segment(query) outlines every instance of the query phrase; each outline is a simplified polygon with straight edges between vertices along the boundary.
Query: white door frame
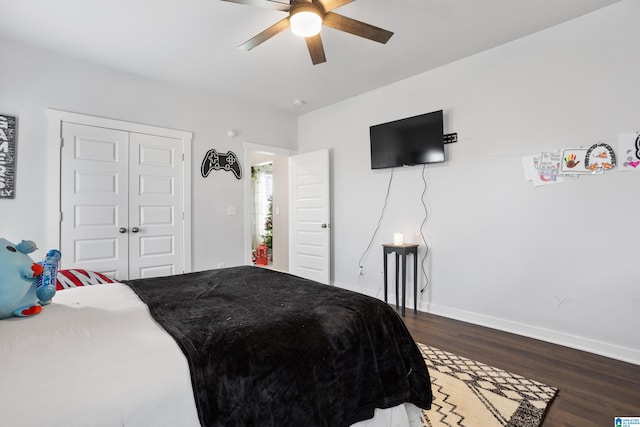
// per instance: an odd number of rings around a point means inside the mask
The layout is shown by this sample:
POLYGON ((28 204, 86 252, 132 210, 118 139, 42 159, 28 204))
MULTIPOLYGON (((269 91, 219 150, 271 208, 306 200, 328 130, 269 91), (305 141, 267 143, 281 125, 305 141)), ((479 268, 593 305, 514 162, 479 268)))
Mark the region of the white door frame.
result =
POLYGON ((298 153, 294 150, 248 142, 243 142, 244 153, 243 170, 245 171, 244 182, 244 201, 245 205, 244 214, 244 233, 245 247, 244 251, 245 255, 245 265, 252 265, 252 260, 251 256, 252 246, 251 210, 252 197, 251 178, 251 170, 250 153, 262 153, 280 156, 289 157, 298 153))
POLYGON ((184 214, 183 223, 183 263, 185 272, 192 271, 191 237, 191 148, 193 136, 192 132, 183 131, 93 116, 47 108, 47 168, 46 198, 43 209, 48 210, 46 229, 46 242, 42 247, 56 248, 60 246, 60 221, 61 215, 60 196, 61 134, 62 122, 67 122, 99 127, 177 138, 183 141, 184 168, 183 203, 184 214))

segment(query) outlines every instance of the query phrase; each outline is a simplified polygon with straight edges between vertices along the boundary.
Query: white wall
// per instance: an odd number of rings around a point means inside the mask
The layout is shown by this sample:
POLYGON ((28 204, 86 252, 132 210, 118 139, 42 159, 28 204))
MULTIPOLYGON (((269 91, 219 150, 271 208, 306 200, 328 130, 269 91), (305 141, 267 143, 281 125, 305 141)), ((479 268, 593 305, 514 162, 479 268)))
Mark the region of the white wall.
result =
MULTIPOLYGON (((382 297, 382 243, 391 242, 396 231, 405 233, 405 240, 420 242, 420 226, 425 216, 421 201, 422 167, 395 169, 387 208, 370 250, 365 253, 378 221, 392 170, 370 170, 368 126, 439 109, 445 109, 445 132, 457 132, 461 140, 447 147, 447 162, 426 167, 428 219, 423 229, 431 250, 425 264, 431 284, 418 298, 421 309, 639 363, 640 253, 636 229, 640 214, 640 173, 611 171, 602 176, 585 176, 552 186, 537 189, 523 179, 521 157, 545 150, 586 147, 603 140, 615 146, 618 134, 640 130, 640 25, 640 1, 627 0, 597 12, 472 57, 302 116, 299 120, 299 152, 329 147, 333 152, 333 278, 335 285, 382 297), (359 260, 364 255, 365 276, 357 276, 359 260)), ((413 292, 409 293, 409 306, 413 305, 413 292)), ((426 283, 420 273, 420 288, 426 283)))
MULTIPOLYGON (((31 255, 37 261, 47 249, 57 246, 56 242, 47 242, 46 218, 57 213, 45 205, 43 189, 48 178, 46 152, 47 128, 46 109, 50 108, 157 126, 194 132, 192 152, 193 171, 192 182, 192 249, 194 270, 214 268, 223 263, 228 266, 244 264, 244 213, 243 182, 229 172, 214 171, 205 179, 200 174, 200 165, 207 150, 214 148, 220 152, 233 151, 243 163, 243 141, 295 149, 297 120, 292 116, 237 100, 184 89, 87 63, 0 38, 1 61, 0 66, 0 114, 18 116, 16 199, 0 199, 0 235, 12 241, 35 240, 41 250, 31 255), (238 136, 229 139, 226 132, 230 129, 238 130, 238 136), (227 215, 229 205, 237 207, 238 215, 227 215)), ((249 175, 249 171, 244 171, 243 180, 249 175)))

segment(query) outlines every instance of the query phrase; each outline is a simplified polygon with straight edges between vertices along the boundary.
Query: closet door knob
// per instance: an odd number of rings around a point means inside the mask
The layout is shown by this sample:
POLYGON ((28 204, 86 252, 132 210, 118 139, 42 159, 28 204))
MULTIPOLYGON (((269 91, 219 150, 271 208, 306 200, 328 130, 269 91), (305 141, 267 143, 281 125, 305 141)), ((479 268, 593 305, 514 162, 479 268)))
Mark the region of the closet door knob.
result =
POLYGON ((130 230, 134 233, 136 233, 140 231, 138 227, 134 227, 130 230))
POLYGON ((127 232, 127 228, 123 227, 120 227, 119 229, 119 233, 122 233, 123 234, 127 232))

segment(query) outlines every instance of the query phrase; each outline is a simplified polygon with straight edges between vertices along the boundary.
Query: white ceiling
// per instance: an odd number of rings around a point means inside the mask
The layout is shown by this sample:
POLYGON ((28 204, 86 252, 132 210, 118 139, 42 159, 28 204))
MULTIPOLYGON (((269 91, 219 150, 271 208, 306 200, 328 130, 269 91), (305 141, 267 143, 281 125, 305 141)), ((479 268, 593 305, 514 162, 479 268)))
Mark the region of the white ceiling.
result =
POLYGON ((357 0, 333 11, 394 32, 394 36, 384 45, 326 27, 321 32, 327 63, 312 65, 304 40, 286 30, 250 51, 240 50, 236 47, 287 15, 281 12, 217 0, 0 0, 0 35, 23 42, 110 67, 168 82, 246 99, 293 114, 304 113, 477 53, 614 3, 621 0, 357 0), (304 100, 304 106, 294 106, 294 99, 304 100))

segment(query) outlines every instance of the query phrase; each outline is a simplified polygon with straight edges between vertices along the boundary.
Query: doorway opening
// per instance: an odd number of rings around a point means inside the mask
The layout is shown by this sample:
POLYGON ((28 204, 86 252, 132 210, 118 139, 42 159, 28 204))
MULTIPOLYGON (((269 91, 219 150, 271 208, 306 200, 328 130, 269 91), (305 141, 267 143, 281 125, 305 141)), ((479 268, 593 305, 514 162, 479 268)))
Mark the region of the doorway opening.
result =
POLYGON ((268 161, 251 166, 251 175, 253 202, 251 206, 252 250, 253 257, 256 265, 265 266, 273 265, 273 161, 268 161))
MULTIPOLYGON (((257 166, 261 168, 268 164, 271 164, 271 200, 266 203, 266 211, 271 210, 271 259, 268 263, 268 267, 279 271, 288 272, 289 268, 289 157, 296 154, 295 151, 276 147, 244 142, 244 171, 251 171, 253 167, 257 166)), ((244 179, 245 208, 245 244, 246 264, 255 264, 254 252, 256 248, 256 243, 260 244, 264 240, 263 235, 268 235, 263 231, 257 231, 259 225, 263 226, 267 219, 255 219, 254 210, 255 199, 253 185, 254 179, 244 179)))

